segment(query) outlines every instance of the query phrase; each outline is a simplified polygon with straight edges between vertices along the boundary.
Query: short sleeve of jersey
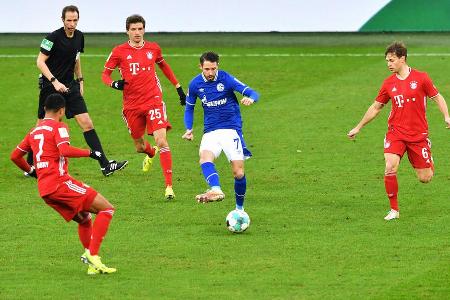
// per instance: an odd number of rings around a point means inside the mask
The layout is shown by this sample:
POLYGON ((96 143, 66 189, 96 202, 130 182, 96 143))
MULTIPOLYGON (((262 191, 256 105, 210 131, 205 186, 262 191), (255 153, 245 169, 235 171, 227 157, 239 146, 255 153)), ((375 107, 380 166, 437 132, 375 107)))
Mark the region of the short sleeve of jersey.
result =
POLYGON ((155 55, 156 57, 155 62, 158 64, 165 60, 164 59, 162 55, 162 51, 159 45, 155 43, 156 52, 155 55))
POLYGON ((107 59, 105 64, 105 68, 113 70, 119 65, 120 61, 119 52, 119 48, 117 47, 115 48, 114 48, 107 59))
POLYGON ((80 32, 81 36, 81 39, 80 48, 79 52, 84 53, 84 34, 80 32))
POLYGON ((387 90, 385 86, 385 83, 383 83, 375 100, 378 102, 385 104, 390 100, 390 97, 387 90))
POLYGON ((19 149, 24 152, 29 152, 33 149, 31 149, 31 145, 29 141, 30 134, 28 133, 20 143, 17 147, 19 149))
POLYGON ((55 144, 58 146, 64 143, 70 143, 69 132, 67 125, 63 123, 58 123, 55 127, 56 130, 54 134, 55 144))
POLYGON ((426 72, 424 75, 423 87, 425 94, 426 92, 427 97, 432 98, 436 96, 439 93, 437 89, 434 85, 431 79, 426 72))
POLYGON ((42 40, 40 47, 40 52, 48 56, 49 56, 51 52, 53 47, 56 40, 56 36, 54 32, 53 32, 49 34, 42 40))

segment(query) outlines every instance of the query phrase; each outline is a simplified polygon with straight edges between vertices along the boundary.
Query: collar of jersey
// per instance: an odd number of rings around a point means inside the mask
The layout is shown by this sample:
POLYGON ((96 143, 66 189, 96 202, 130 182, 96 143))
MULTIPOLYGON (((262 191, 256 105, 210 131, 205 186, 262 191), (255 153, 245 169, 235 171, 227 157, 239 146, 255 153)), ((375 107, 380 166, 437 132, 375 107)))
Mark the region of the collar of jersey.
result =
MULTIPOLYGON (((204 81, 204 82, 208 82, 208 81, 204 75, 205 74, 201 73, 202 77, 204 81)), ((219 70, 218 72, 217 70, 217 72, 213 80, 213 81, 217 81, 218 75, 219 70)))
POLYGON ((129 46, 135 49, 139 49, 138 50, 143 48, 145 45, 145 40, 142 46, 140 47, 135 47, 130 44, 130 41, 128 41, 129 46))
POLYGON ((409 72, 407 76, 403 79, 398 76, 398 74, 396 74, 397 79, 401 80, 402 81, 407 79, 411 73, 412 70, 410 66, 409 68, 409 72))

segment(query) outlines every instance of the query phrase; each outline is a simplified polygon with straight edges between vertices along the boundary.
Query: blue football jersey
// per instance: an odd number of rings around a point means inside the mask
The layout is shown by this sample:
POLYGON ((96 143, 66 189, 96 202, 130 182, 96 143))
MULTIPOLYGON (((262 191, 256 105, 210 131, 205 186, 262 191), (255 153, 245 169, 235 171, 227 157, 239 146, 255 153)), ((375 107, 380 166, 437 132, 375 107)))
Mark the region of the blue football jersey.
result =
POLYGON ((231 75, 219 69, 213 81, 209 81, 204 77, 202 73, 195 77, 190 83, 187 97, 184 121, 187 129, 192 129, 193 125, 193 113, 197 98, 200 99, 204 112, 204 133, 219 129, 234 129, 241 132, 242 126, 242 122, 238 99, 234 92, 238 92, 243 95, 257 101, 259 96, 256 92, 240 81, 231 75))

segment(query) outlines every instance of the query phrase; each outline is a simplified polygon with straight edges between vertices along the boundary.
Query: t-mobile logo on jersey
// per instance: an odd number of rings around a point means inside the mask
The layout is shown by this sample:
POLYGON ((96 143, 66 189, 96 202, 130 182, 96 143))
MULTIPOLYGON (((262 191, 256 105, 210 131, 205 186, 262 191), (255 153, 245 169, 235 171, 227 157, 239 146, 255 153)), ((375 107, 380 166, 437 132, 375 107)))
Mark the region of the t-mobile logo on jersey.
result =
POLYGON ((416 99, 414 98, 409 99, 408 97, 405 101, 403 95, 396 95, 397 96, 394 96, 395 103, 396 103, 398 108, 403 107, 404 103, 415 102, 416 99))
POLYGON ((398 107, 403 107, 404 100, 403 99, 403 95, 398 95, 394 96, 394 99, 398 107))
POLYGON ((130 68, 130 72, 132 72, 132 75, 137 75, 137 71, 139 71, 139 63, 131 63, 129 64, 130 68))
POLYGON ((141 68, 139 64, 140 63, 131 63, 129 64, 130 68, 131 69, 129 69, 132 74, 133 75, 137 75, 137 72, 141 70, 144 71, 148 70, 149 71, 151 70, 150 66, 146 68, 147 67, 143 67, 141 68))

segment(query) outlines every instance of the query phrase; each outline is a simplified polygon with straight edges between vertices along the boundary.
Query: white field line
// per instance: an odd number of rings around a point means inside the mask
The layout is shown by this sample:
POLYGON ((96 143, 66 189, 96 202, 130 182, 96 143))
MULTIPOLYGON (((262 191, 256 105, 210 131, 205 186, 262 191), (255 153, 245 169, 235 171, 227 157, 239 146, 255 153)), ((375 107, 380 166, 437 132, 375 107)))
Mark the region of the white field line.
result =
MULTIPOLYGON (((220 56, 225 57, 383 57, 383 53, 295 53, 291 54, 287 53, 250 53, 248 54, 220 54, 220 56)), ((450 56, 450 53, 413 53, 408 56, 427 57, 446 57, 450 56)), ((36 58, 38 54, 0 54, 0 58, 36 58)), ((165 57, 198 57, 202 54, 164 54, 165 57)), ((106 59, 108 56, 108 54, 82 54, 82 58, 95 58, 102 57, 106 59)))

